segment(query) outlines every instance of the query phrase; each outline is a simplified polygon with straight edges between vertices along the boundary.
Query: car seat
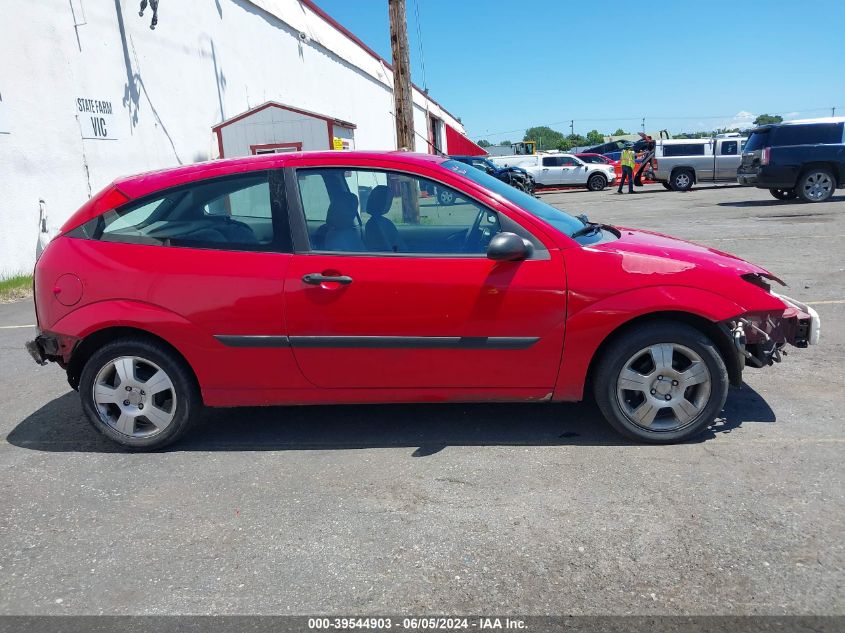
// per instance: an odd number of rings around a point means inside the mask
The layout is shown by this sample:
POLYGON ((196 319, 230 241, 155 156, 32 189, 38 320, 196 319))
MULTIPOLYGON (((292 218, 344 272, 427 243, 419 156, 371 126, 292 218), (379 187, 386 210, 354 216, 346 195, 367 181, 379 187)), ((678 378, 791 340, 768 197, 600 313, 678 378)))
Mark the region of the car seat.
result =
POLYGON ((402 252, 406 250, 405 246, 397 228, 385 215, 391 208, 394 196, 389 187, 382 184, 373 188, 369 195, 367 202, 367 213, 371 215, 365 226, 364 240, 368 249, 373 251, 402 252))
MULTIPOLYGON (((358 213, 358 197, 348 191, 335 195, 327 211, 326 224, 318 229, 317 234, 322 233, 323 241, 321 248, 325 250, 336 251, 348 251, 357 252, 366 250, 361 236, 360 227, 356 227, 356 222, 361 222, 358 213)), ((319 238, 315 234, 315 243, 319 238)))

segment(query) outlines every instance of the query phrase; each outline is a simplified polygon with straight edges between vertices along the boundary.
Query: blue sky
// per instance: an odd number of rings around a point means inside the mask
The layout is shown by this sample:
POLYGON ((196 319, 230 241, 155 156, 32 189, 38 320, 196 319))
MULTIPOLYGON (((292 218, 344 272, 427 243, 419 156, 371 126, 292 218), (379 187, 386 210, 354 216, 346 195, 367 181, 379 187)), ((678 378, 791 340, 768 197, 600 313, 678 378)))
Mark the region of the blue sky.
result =
MULTIPOLYGON (((648 2, 603 0, 407 0, 413 81, 419 85, 427 84, 433 97, 462 121, 472 139, 519 140, 527 127, 544 124, 568 133, 570 120, 575 118, 575 131, 582 134, 594 128, 609 134, 619 127, 637 132, 645 115, 647 130, 692 131, 747 123, 761 112, 779 113, 788 118, 828 116, 833 105, 845 116, 845 0, 802 2, 791 0, 652 0, 648 2), (425 71, 421 62, 416 15, 418 7, 425 71)), ((316 0, 317 4, 389 61, 390 53, 387 0, 316 0)))

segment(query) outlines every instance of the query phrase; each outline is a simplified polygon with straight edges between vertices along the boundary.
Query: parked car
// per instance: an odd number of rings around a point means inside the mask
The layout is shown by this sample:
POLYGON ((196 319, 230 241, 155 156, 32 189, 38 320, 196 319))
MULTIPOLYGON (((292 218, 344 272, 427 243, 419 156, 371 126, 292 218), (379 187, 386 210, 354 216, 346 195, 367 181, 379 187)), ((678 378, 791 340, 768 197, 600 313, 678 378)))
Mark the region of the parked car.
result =
POLYGON ((745 147, 736 177, 739 184, 768 189, 774 197, 783 200, 799 197, 806 202, 819 202, 829 200, 837 189, 845 186, 845 117, 810 120, 799 120, 778 124, 762 126, 753 130, 745 147))
POLYGON ((201 408, 295 404, 474 401, 579 401, 589 387, 610 425, 629 438, 667 444, 694 436, 712 423, 725 402, 729 383, 741 385, 743 366, 764 367, 779 359, 786 343, 801 347, 818 341, 819 317, 810 307, 771 291, 772 273, 733 256, 663 235, 576 218, 463 163, 430 155, 352 151, 272 154, 195 164, 116 180, 85 203, 63 226, 35 266, 34 292, 38 333, 26 346, 37 363, 56 362, 64 369, 92 426, 119 445, 138 451, 160 448, 179 438, 199 417, 201 408), (445 207, 421 193, 434 182, 465 202, 445 207))
POLYGON ((504 157, 493 157, 493 162, 501 166, 517 166, 526 170, 533 178, 537 186, 563 186, 584 187, 592 191, 599 191, 616 181, 616 175, 612 165, 602 164, 588 164, 571 154, 559 153, 504 157))
POLYGON ((588 148, 584 149, 583 153, 592 153, 604 155, 611 153, 621 153, 622 150, 628 147, 633 147, 633 141, 617 140, 604 143, 588 148))
POLYGON ((656 141, 655 156, 652 162, 655 180, 662 182, 665 188, 677 191, 688 191, 695 183, 733 182, 736 177, 736 172, 741 160, 742 149, 747 139, 733 134, 701 139, 676 139, 656 141))
POLYGON ((584 162, 590 164, 603 164, 612 166, 614 168, 614 172, 617 178, 621 178, 622 172, 620 160, 614 160, 607 156, 601 154, 591 153, 576 153, 575 156, 584 162))
POLYGON ((508 184, 528 193, 533 193, 535 188, 535 183, 533 178, 525 169, 515 166, 507 167, 503 167, 496 164, 489 158, 484 156, 473 156, 453 155, 451 158, 470 165, 479 169, 508 184))

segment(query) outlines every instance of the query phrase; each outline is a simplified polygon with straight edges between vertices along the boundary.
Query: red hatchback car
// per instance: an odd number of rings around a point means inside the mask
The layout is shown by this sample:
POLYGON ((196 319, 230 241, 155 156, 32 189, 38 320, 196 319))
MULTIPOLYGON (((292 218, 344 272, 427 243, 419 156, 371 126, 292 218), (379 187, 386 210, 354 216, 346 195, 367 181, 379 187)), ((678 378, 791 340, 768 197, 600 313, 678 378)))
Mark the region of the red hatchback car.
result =
POLYGON ((733 256, 663 235, 594 223, 566 214, 472 167, 453 160, 408 153, 320 152, 220 160, 119 179, 96 195, 69 219, 35 265, 35 296, 39 333, 27 346, 35 361, 60 363, 93 426, 120 445, 137 450, 159 448, 177 439, 199 415, 201 408, 293 404, 474 401, 579 401, 590 388, 609 423, 628 438, 667 444, 691 437, 713 422, 725 402, 729 383, 740 385, 743 367, 771 365, 787 342, 802 347, 818 340, 819 318, 811 308, 770 291, 771 273, 733 256), (452 190, 455 202, 442 207, 433 191, 452 190))

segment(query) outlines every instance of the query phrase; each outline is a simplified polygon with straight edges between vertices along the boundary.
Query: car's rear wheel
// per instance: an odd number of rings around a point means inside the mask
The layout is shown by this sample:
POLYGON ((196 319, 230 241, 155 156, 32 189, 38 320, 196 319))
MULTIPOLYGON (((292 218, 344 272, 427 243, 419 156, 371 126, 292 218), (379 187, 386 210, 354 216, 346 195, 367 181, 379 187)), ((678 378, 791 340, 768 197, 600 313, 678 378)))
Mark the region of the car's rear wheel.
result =
POLYGON ((200 394, 193 376, 182 359, 164 345, 142 338, 116 340, 95 352, 86 362, 80 378, 79 391, 83 409, 93 426, 111 440, 128 449, 141 451, 159 449, 177 440, 199 415, 202 407, 200 394))
POLYGON ((728 389, 728 376, 724 362, 715 345, 709 338, 689 325, 668 321, 652 323, 625 334, 610 347, 598 364, 594 378, 594 390, 597 403, 611 426, 624 436, 639 441, 664 444, 683 441, 698 434, 713 422, 724 405, 728 389))
POLYGON ((672 174, 670 181, 671 189, 678 191, 687 191, 692 187, 694 180, 694 176, 692 172, 688 170, 678 170, 672 174))
POLYGON ((787 189, 771 188, 769 190, 772 196, 780 200, 791 200, 796 198, 798 194, 796 193, 795 189, 787 189))
POLYGON ((805 202, 822 202, 830 199, 834 194, 836 187, 836 182, 832 173, 827 168, 813 168, 802 175, 798 182, 797 193, 805 202))
POLYGON ((600 191, 604 189, 607 185, 608 181, 606 177, 601 174, 594 174, 588 179, 587 186, 588 190, 593 191, 600 191))

